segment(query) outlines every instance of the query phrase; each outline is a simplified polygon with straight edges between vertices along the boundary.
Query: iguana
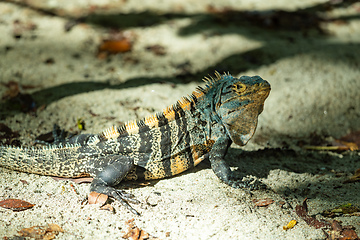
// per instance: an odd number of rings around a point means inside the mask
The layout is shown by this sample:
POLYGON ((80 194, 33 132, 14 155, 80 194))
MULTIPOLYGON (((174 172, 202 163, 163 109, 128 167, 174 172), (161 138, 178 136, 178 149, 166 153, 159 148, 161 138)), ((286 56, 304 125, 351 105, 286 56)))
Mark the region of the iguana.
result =
POLYGON ((205 77, 206 86, 196 88, 191 95, 182 98, 174 104, 155 114, 136 121, 131 121, 119 127, 114 126, 98 134, 81 134, 49 147, 35 148, 26 148, 6 146, 0 146, 0 166, 14 170, 43 175, 72 178, 90 176, 94 178, 89 189, 98 193, 102 193, 118 200, 133 213, 138 214, 128 203, 138 203, 132 195, 114 187, 124 180, 150 179, 159 179, 173 176, 195 166, 205 159, 209 159, 213 170, 217 177, 226 183, 234 187, 253 187, 248 182, 234 179, 229 168, 224 159, 228 149, 233 142, 241 146, 245 145, 253 135, 257 126, 258 116, 263 110, 264 102, 270 91, 270 84, 259 76, 234 78, 229 74, 220 74, 215 71, 215 77, 205 77))

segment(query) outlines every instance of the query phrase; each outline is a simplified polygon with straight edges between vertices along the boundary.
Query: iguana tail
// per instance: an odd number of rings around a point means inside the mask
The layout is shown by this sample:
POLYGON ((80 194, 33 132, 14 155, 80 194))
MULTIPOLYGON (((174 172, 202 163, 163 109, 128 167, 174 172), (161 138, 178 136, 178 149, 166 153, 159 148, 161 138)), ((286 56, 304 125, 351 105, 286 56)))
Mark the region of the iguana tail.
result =
POLYGON ((44 175, 63 177, 75 177, 81 175, 81 170, 77 168, 79 165, 78 151, 81 146, 76 144, 72 144, 70 145, 58 145, 49 147, 35 148, 27 148, 7 146, 0 146, 0 167, 8 168, 9 169, 19 171, 44 175))

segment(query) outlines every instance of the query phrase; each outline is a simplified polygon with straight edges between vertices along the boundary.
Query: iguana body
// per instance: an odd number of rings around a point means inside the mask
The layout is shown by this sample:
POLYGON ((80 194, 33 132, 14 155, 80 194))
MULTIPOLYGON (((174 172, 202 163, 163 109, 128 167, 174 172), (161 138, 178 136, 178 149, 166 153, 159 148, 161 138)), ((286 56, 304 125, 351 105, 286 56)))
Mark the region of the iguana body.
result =
MULTIPOLYGON (((99 134, 82 134, 68 139, 65 143, 43 148, 19 148, 7 146, 0 146, 0 166, 14 170, 45 175, 71 178, 89 176, 95 178, 91 184, 91 191, 102 193, 115 198, 120 201, 131 210, 136 213, 125 201, 133 202, 126 192, 113 188, 123 180, 150 179, 158 179, 173 176, 195 166, 205 159, 209 159, 213 170, 220 179, 230 185, 234 184, 230 169, 224 160, 227 150, 232 142, 242 146, 252 137, 256 128, 258 115, 262 112, 264 102, 270 91, 270 84, 258 76, 235 78, 227 74, 221 75, 216 72, 216 78, 204 78, 207 84, 205 88, 198 87, 190 96, 184 97, 175 104, 166 108, 161 112, 137 121, 132 121, 120 127, 112 127, 99 134)), ((246 186, 245 182, 238 182, 239 186, 246 186)))

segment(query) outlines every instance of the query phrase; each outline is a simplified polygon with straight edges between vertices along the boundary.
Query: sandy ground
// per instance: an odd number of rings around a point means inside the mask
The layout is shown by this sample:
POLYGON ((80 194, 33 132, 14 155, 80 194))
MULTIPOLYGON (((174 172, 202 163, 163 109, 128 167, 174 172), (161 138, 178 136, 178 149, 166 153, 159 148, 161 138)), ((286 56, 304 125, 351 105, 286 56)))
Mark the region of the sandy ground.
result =
MULTIPOLYGON (((134 206, 142 215, 137 218, 117 202, 113 202, 116 214, 102 210, 96 205, 80 204, 88 194, 89 184, 74 184, 75 192, 70 182, 57 182, 49 177, 16 172, 0 168, 0 199, 17 198, 36 204, 34 208, 20 212, 0 208, 0 236, 13 237, 22 228, 54 222, 67 231, 58 235, 57 239, 120 239, 127 230, 126 221, 135 217, 134 223, 152 236, 162 239, 325 239, 323 231, 307 225, 293 210, 307 197, 310 214, 319 217, 322 211, 350 202, 360 207, 360 183, 342 184, 359 166, 359 152, 334 153, 306 151, 299 147, 300 142, 308 144, 315 138, 337 138, 360 129, 360 53, 360 4, 330 7, 323 1, 308 0, 304 1, 214 1, 145 1, 139 7, 138 0, 91 3, 79 1, 28 1, 34 9, 0 1, 0 83, 17 82, 22 86, 22 93, 30 93, 37 105, 36 113, 26 113, 7 100, 0 101, 0 122, 19 132, 22 145, 31 145, 36 137, 50 131, 54 123, 71 132, 77 131, 77 119, 82 118, 86 124, 86 132, 98 132, 107 127, 152 114, 173 103, 182 96, 191 93, 196 86, 202 84, 201 78, 216 71, 229 72, 234 76, 259 75, 271 83, 272 91, 261 114, 257 131, 250 143, 242 149, 234 145, 226 156, 233 169, 257 177, 269 186, 271 190, 249 192, 231 188, 219 181, 206 162, 179 176, 154 182, 146 186, 125 184, 129 192, 134 194, 142 203, 134 206), (119 31, 132 42, 132 51, 103 58, 97 58, 97 49, 102 40, 119 31), (297 18, 298 8, 335 21, 318 21, 309 15, 297 18), (267 207, 256 207, 252 200, 270 198, 276 201, 267 207), (279 9, 293 13, 272 19, 267 11, 279 9), (299 222, 293 229, 284 232, 283 227, 293 218, 299 222), (225 8, 238 11, 238 13, 218 14, 225 8), (255 10, 264 17, 250 17, 246 15, 255 10), (64 29, 80 17, 84 17, 68 31, 64 29)), ((360 216, 342 216, 335 218, 345 225, 353 225, 360 235, 360 216)), ((0 96, 6 95, 7 87, 0 85, 0 96)))

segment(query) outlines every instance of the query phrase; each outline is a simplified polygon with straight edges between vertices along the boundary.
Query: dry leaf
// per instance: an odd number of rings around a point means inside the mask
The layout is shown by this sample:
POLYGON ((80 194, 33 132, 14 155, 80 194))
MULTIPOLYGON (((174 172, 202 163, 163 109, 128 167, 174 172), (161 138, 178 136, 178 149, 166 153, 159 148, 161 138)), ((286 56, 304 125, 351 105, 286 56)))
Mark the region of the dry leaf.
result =
POLYGON ((358 240, 359 238, 355 231, 352 229, 345 229, 341 232, 341 236, 339 240, 358 240))
POLYGON ((269 205, 275 202, 274 201, 273 199, 266 198, 264 199, 255 199, 254 198, 253 203, 255 203, 256 206, 260 207, 264 207, 269 205))
POLYGON ((352 176, 347 180, 344 181, 344 183, 351 183, 355 182, 360 181, 360 168, 356 170, 353 176, 352 176))
POLYGON ((25 237, 29 237, 38 239, 42 239, 47 240, 54 239, 59 232, 64 232, 64 231, 59 225, 51 223, 52 224, 48 224, 45 226, 34 226, 29 228, 25 228, 19 231, 18 232, 19 235, 25 237))
POLYGON ((59 181, 68 181, 66 180, 74 182, 78 184, 85 183, 91 183, 93 180, 93 178, 89 177, 72 178, 67 178, 57 177, 52 177, 54 180, 59 181))
POLYGON ((339 148, 338 150, 346 150, 355 151, 359 149, 358 145, 356 143, 344 141, 336 139, 333 143, 332 141, 332 145, 340 147, 339 148))
POLYGON ((100 210, 105 210, 115 213, 115 211, 111 204, 105 204, 104 206, 100 207, 100 210))
POLYGON ((123 234, 122 238, 133 240, 139 240, 152 239, 156 239, 158 238, 151 237, 148 233, 143 230, 139 229, 135 224, 134 222, 134 218, 131 219, 125 222, 128 226, 128 231, 124 236, 123 234))
POLYGON ((350 203, 342 205, 336 207, 332 209, 326 210, 325 210, 320 214, 326 217, 332 218, 341 216, 344 214, 348 214, 352 215, 352 214, 360 212, 360 209, 350 203))
POLYGON ((360 131, 356 131, 349 134, 340 138, 341 139, 336 139, 330 143, 323 143, 325 142, 321 143, 327 146, 314 146, 312 145, 308 146, 304 146, 304 148, 309 150, 330 151, 348 151, 346 150, 354 151, 359 150, 360 142, 360 131))
POLYGON ((48 227, 47 231, 51 231, 64 232, 64 231, 60 226, 56 224, 50 223, 49 225, 48 223, 48 227))
POLYGON ((29 183, 25 180, 20 179, 20 183, 21 182, 24 184, 28 185, 29 183))
POLYGON ((347 135, 344 136, 339 139, 341 141, 350 142, 356 144, 358 146, 360 146, 360 130, 358 131, 352 132, 347 135))
POLYGON ((341 226, 341 225, 338 221, 334 220, 331 225, 331 230, 327 232, 324 229, 323 231, 326 236, 326 239, 329 240, 355 240, 359 239, 359 238, 355 231, 353 226, 341 226))
POLYGON ((313 217, 308 215, 308 211, 306 202, 307 200, 307 198, 305 198, 303 202, 303 205, 297 205, 295 209, 296 214, 300 217, 310 226, 312 226, 316 228, 317 229, 323 227, 329 227, 330 225, 329 223, 324 220, 322 222, 313 217))
POLYGON ((1 207, 13 210, 14 211, 21 211, 26 210, 33 207, 35 205, 26 201, 18 199, 5 199, 7 200, 0 201, 0 207, 1 207))
POLYGON ((108 198, 108 196, 107 195, 95 192, 90 192, 88 196, 88 200, 89 204, 97 204, 104 205, 106 201, 108 198))

